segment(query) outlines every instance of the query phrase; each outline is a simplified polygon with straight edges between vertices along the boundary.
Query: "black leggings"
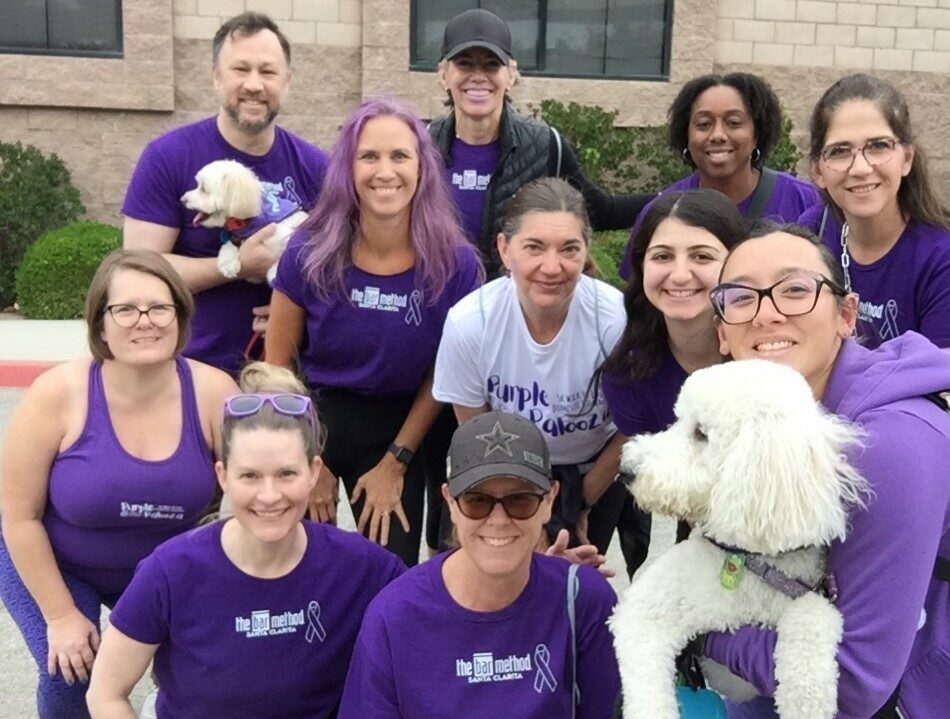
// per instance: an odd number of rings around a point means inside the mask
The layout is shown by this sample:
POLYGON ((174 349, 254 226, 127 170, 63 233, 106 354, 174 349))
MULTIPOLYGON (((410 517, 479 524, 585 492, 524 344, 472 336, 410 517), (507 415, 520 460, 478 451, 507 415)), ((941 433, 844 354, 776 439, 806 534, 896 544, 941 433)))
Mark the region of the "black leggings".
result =
POLYGON ((448 508, 441 494, 441 486, 447 482, 447 459, 452 437, 458 426, 452 405, 445 405, 429 431, 420 450, 424 463, 426 478, 426 492, 428 512, 426 519, 425 537, 428 548, 443 551, 450 548, 450 540, 452 532, 452 525, 448 508))
MULTIPOLYGON (((378 463, 399 431, 414 401, 414 395, 379 397, 367 396, 341 389, 322 389, 313 393, 320 419, 327 429, 326 445, 322 457, 329 470, 342 479, 348 498, 352 493, 358 479, 378 463)), ((388 549, 401 558, 408 567, 418 563, 424 502, 425 478, 422 458, 417 454, 406 470, 401 502, 411 529, 406 533, 395 514, 391 514, 388 549)), ((354 517, 358 520, 364 505, 365 494, 352 506, 354 517)))

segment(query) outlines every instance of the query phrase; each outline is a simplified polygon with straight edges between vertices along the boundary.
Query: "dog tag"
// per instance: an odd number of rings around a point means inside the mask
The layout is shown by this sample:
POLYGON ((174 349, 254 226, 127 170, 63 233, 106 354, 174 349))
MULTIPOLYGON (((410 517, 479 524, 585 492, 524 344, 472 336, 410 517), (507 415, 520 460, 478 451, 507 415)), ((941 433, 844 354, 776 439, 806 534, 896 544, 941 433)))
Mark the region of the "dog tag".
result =
POLYGON ((720 582, 723 587, 728 590, 733 590, 737 588, 743 577, 745 569, 745 558, 743 554, 731 553, 726 556, 720 573, 720 582))

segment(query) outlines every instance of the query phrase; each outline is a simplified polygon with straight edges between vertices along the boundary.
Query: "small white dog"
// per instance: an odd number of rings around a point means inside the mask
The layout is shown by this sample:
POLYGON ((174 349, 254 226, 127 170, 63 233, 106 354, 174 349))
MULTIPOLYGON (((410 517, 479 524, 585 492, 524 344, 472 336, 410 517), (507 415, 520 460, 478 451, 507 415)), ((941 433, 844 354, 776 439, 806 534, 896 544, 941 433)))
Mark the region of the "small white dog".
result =
MULTIPOLYGON (((222 244, 218 256, 218 268, 225 277, 234 279, 240 271, 239 247, 242 241, 268 224, 277 222, 277 231, 265 242, 277 259, 284 250, 291 235, 307 216, 295 202, 265 192, 263 186, 253 171, 235 160, 218 160, 204 165, 196 175, 197 187, 185 193, 181 199, 187 208, 198 211, 193 224, 211 228, 222 228, 222 244)), ((277 260, 267 271, 268 282, 272 282, 276 273, 277 260)))
MULTIPOLYGON (((849 505, 861 506, 868 485, 844 459, 846 449, 860 440, 860 429, 820 409, 802 375, 790 368, 761 359, 726 363, 696 372, 686 380, 675 406, 677 421, 663 433, 633 437, 622 449, 621 471, 635 477, 631 491, 642 509, 690 521, 694 529, 689 539, 664 553, 635 578, 610 620, 623 686, 624 716, 633 719, 677 719, 679 715, 674 687, 676 657, 692 638, 705 632, 734 630, 743 625, 761 625, 777 629, 775 706, 783 719, 831 719, 836 714, 838 669, 835 654, 842 635, 842 617, 831 602, 815 590, 825 579, 825 548, 832 540, 845 538, 849 505)), ((734 680, 733 688, 746 684, 722 668, 721 674, 734 680)))

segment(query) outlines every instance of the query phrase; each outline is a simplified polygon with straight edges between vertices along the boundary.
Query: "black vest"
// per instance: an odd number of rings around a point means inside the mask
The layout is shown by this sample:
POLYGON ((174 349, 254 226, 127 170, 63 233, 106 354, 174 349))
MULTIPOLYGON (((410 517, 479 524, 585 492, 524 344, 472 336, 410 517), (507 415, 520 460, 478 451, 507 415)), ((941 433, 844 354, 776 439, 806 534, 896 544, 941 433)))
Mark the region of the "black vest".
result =
MULTIPOLYGON (((505 213, 513 197, 522 186, 535 179, 554 174, 557 169, 551 167, 552 130, 545 124, 520 115, 506 102, 502 112, 499 132, 500 148, 498 164, 494 170, 486 192, 480 233, 477 242, 478 249, 482 251, 489 279, 496 276, 500 263, 497 256, 495 238, 500 231, 505 213)), ((451 145, 455 138, 455 123, 454 112, 432 122, 429 127, 430 134, 443 156, 447 167, 451 167, 451 145)))

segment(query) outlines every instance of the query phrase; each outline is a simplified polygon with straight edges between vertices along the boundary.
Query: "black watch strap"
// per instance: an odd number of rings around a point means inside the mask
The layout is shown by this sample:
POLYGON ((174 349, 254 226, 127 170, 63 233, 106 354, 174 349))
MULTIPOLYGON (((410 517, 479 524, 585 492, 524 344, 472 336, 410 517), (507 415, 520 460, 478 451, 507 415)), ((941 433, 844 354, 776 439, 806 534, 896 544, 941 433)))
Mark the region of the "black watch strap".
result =
POLYGON ((414 457, 414 452, 404 447, 402 447, 394 443, 389 446, 388 450, 398 461, 406 465, 410 464, 414 457))

